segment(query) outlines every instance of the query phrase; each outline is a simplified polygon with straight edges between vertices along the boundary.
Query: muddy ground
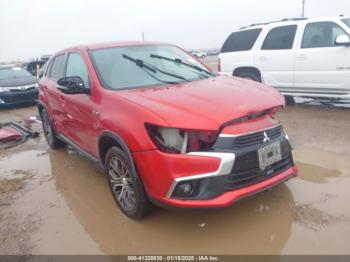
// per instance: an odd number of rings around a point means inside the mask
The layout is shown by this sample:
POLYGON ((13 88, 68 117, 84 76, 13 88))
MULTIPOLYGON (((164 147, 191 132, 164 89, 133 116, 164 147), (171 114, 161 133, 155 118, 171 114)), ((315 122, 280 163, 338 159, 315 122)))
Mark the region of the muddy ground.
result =
MULTIPOLYGON (((283 123, 295 145, 294 157, 300 172, 300 176, 272 189, 237 203, 228 208, 208 211, 169 211, 155 208, 149 217, 141 221, 134 221, 127 218, 119 211, 109 191, 106 179, 96 167, 70 149, 66 148, 55 151, 49 149, 43 137, 32 139, 20 146, 0 152, 0 254, 201 254, 350 254, 350 110, 320 106, 296 105, 282 110, 277 116, 283 123)), ((11 120, 19 120, 38 114, 34 105, 15 109, 0 111, 0 121, 11 120)), ((40 126, 34 123, 33 128, 40 130, 40 126)))

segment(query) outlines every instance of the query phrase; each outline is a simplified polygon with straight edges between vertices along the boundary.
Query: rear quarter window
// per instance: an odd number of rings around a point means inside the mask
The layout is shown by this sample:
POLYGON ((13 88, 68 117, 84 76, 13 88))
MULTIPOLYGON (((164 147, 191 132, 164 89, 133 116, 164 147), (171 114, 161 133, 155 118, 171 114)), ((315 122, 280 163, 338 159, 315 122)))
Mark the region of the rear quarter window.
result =
POLYGON ((230 52, 234 52, 251 50, 255 43, 262 30, 261 28, 257 28, 259 29, 254 29, 235 32, 230 35, 225 42, 221 50, 221 53, 230 52))
POLYGON ((55 57, 52 63, 49 76, 52 79, 57 80, 65 76, 65 54, 60 54, 55 57))
POLYGON ((45 74, 43 74, 47 77, 49 77, 49 73, 51 69, 53 63, 53 59, 51 59, 45 64, 47 64, 46 71, 45 69, 45 74))

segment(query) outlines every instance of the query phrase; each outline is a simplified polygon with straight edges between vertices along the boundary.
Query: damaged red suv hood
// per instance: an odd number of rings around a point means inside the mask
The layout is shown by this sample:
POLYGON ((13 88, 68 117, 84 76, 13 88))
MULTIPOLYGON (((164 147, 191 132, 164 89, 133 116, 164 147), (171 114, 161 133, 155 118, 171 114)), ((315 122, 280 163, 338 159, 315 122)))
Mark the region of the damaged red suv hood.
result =
POLYGON ((279 92, 272 88, 259 83, 239 78, 227 76, 220 76, 212 78, 175 85, 119 91, 118 94, 131 101, 151 111, 160 117, 172 127, 208 130, 217 130, 224 123, 237 118, 253 113, 257 113, 275 107, 284 106, 284 98, 279 92))

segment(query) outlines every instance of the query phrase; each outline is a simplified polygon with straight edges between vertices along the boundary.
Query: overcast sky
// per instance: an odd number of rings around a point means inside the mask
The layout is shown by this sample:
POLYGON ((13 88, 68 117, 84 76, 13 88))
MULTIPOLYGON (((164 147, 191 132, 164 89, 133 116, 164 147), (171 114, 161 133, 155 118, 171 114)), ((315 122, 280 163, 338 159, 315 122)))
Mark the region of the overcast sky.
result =
MULTIPOLYGON (((0 61, 7 61, 17 59, 26 59, 44 54, 51 54, 71 45, 119 40, 140 40, 144 31, 146 40, 155 40, 171 42, 188 49, 220 47, 228 34, 240 27, 253 23, 275 20, 288 17, 299 17, 301 13, 301 6, 302 0, 123 0, 0 0, 0 61)), ((306 16, 310 17, 319 16, 333 16, 350 12, 350 0, 306 0, 306 16)))

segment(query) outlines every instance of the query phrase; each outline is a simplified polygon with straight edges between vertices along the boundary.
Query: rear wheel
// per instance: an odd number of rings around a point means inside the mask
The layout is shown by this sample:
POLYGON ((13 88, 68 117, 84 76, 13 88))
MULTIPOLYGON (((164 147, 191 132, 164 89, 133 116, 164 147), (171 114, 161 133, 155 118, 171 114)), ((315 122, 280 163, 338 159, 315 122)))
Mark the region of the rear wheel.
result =
POLYGON ((241 72, 238 74, 236 75, 239 77, 251 80, 258 82, 262 82, 261 79, 261 77, 256 73, 247 71, 245 72, 241 72))
POLYGON ((285 99, 286 105, 290 106, 295 105, 295 100, 293 96, 285 96, 285 99))
POLYGON ((57 137, 55 131, 53 127, 48 113, 46 109, 43 109, 40 114, 42 122, 43 131, 48 144, 52 149, 57 149, 65 145, 64 144, 61 140, 60 141, 57 137))
POLYGON ((129 217, 135 219, 141 219, 148 213, 150 205, 148 198, 141 181, 137 174, 132 170, 130 161, 126 154, 118 147, 113 147, 108 150, 105 160, 105 170, 111 191, 117 204, 123 213, 129 217))

